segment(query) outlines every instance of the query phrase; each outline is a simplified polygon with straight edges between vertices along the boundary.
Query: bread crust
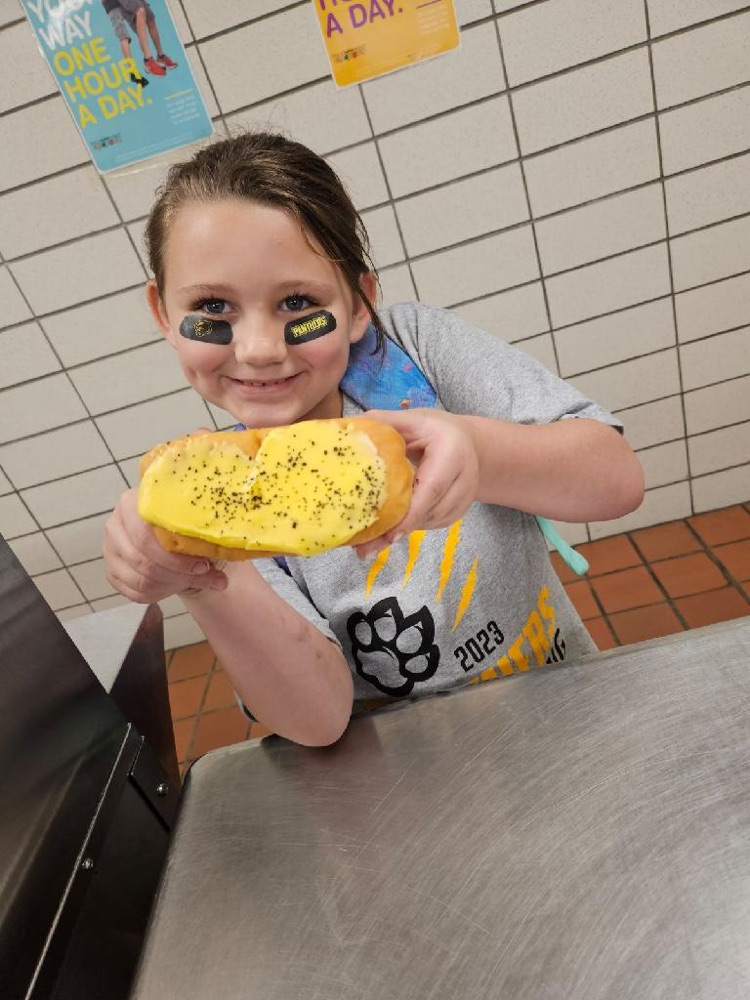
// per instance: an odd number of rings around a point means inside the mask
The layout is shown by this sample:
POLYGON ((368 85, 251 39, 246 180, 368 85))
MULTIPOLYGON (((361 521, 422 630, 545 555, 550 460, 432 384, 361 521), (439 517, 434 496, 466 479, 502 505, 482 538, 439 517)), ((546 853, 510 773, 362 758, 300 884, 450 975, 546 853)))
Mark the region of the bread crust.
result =
MULTIPOLYGON (((357 545, 375 539, 388 532, 402 520, 410 505, 414 474, 413 469, 407 458, 403 437, 392 426, 364 417, 332 418, 330 422, 362 432, 372 441, 385 467, 385 499, 373 524, 358 533, 344 544, 350 546, 357 545)), ((289 555, 269 550, 251 550, 220 545, 197 538, 178 534, 162 527, 154 525, 155 534, 162 547, 167 551, 201 557, 214 561, 233 561, 289 555)), ((184 447, 188 441, 204 434, 209 434, 213 443, 220 446, 224 443, 239 448, 253 459, 266 435, 279 427, 236 431, 202 432, 160 444, 149 451, 140 459, 140 472, 142 477, 148 467, 168 449, 184 447)))

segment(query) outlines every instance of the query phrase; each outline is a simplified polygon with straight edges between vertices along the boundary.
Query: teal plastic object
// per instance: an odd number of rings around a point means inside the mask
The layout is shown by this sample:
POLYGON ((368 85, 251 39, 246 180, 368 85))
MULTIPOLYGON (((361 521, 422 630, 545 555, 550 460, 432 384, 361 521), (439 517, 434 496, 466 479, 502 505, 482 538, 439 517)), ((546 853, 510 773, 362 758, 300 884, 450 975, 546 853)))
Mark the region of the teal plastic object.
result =
POLYGON ((578 575, 583 575, 588 572, 589 565, 586 559, 572 548, 562 537, 551 522, 547 518, 536 516, 536 520, 543 535, 558 552, 567 565, 578 575))

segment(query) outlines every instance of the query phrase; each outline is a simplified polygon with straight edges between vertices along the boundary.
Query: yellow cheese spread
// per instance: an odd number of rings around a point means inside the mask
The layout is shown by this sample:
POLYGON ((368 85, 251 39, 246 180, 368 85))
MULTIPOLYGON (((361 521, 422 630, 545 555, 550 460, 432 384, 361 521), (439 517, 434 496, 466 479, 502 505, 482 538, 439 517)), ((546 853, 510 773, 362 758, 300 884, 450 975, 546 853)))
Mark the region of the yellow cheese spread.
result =
POLYGON ((374 522, 386 497, 386 468, 369 437, 361 431, 330 421, 312 420, 267 432, 254 459, 226 441, 218 447, 209 435, 196 436, 167 449, 146 468, 139 492, 139 511, 144 520, 180 534, 195 537, 218 545, 249 550, 310 555, 341 545, 374 522))

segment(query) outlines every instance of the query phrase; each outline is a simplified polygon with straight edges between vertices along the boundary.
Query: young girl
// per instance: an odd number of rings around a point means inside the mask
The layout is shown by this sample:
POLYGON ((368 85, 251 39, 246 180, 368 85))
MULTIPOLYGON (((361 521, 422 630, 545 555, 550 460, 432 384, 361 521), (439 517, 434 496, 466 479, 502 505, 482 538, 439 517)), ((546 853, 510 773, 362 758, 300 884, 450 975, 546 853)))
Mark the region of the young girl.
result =
POLYGON ((411 303, 375 311, 377 283, 362 222, 340 182, 325 161, 304 146, 273 134, 246 134, 207 145, 190 160, 171 169, 148 222, 146 235, 154 278, 146 286, 150 309, 196 391, 247 427, 268 427, 309 419, 356 415, 363 410, 400 430, 417 473, 412 503, 404 520, 388 536, 354 550, 344 547, 310 558, 246 561, 221 565, 165 552, 137 514, 135 490, 124 493, 107 524, 104 549, 108 579, 126 598, 148 604, 178 593, 203 630, 248 710, 271 730, 303 744, 325 745, 342 735, 355 705, 422 694, 587 654, 596 649, 554 572, 535 515, 571 522, 620 517, 641 504, 642 471, 615 418, 523 353, 470 326, 448 311, 411 303), (321 335, 302 343, 286 343, 285 324, 324 310, 334 318, 321 335), (219 317, 225 324, 222 344, 191 338, 191 317, 219 317))

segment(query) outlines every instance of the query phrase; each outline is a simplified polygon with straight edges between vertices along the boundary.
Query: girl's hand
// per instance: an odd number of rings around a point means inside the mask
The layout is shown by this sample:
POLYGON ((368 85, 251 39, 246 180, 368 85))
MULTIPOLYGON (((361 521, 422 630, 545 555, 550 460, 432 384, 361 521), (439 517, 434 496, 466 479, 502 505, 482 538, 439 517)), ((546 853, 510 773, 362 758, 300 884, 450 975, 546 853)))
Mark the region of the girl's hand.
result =
POLYGON ((106 579, 124 596, 135 603, 151 604, 178 593, 199 590, 224 590, 227 585, 227 577, 208 560, 165 551, 158 542, 152 527, 141 520, 137 510, 137 490, 132 489, 123 494, 105 525, 103 549, 106 579))
POLYGON ((436 409, 416 409, 409 411, 369 411, 364 415, 396 428, 405 439, 408 457, 416 467, 414 490, 411 505, 405 517, 394 529, 379 538, 354 548, 357 554, 364 558, 372 555, 415 529, 434 529, 450 525, 463 515, 476 498, 479 484, 479 461, 476 448, 469 428, 461 416, 436 409))

